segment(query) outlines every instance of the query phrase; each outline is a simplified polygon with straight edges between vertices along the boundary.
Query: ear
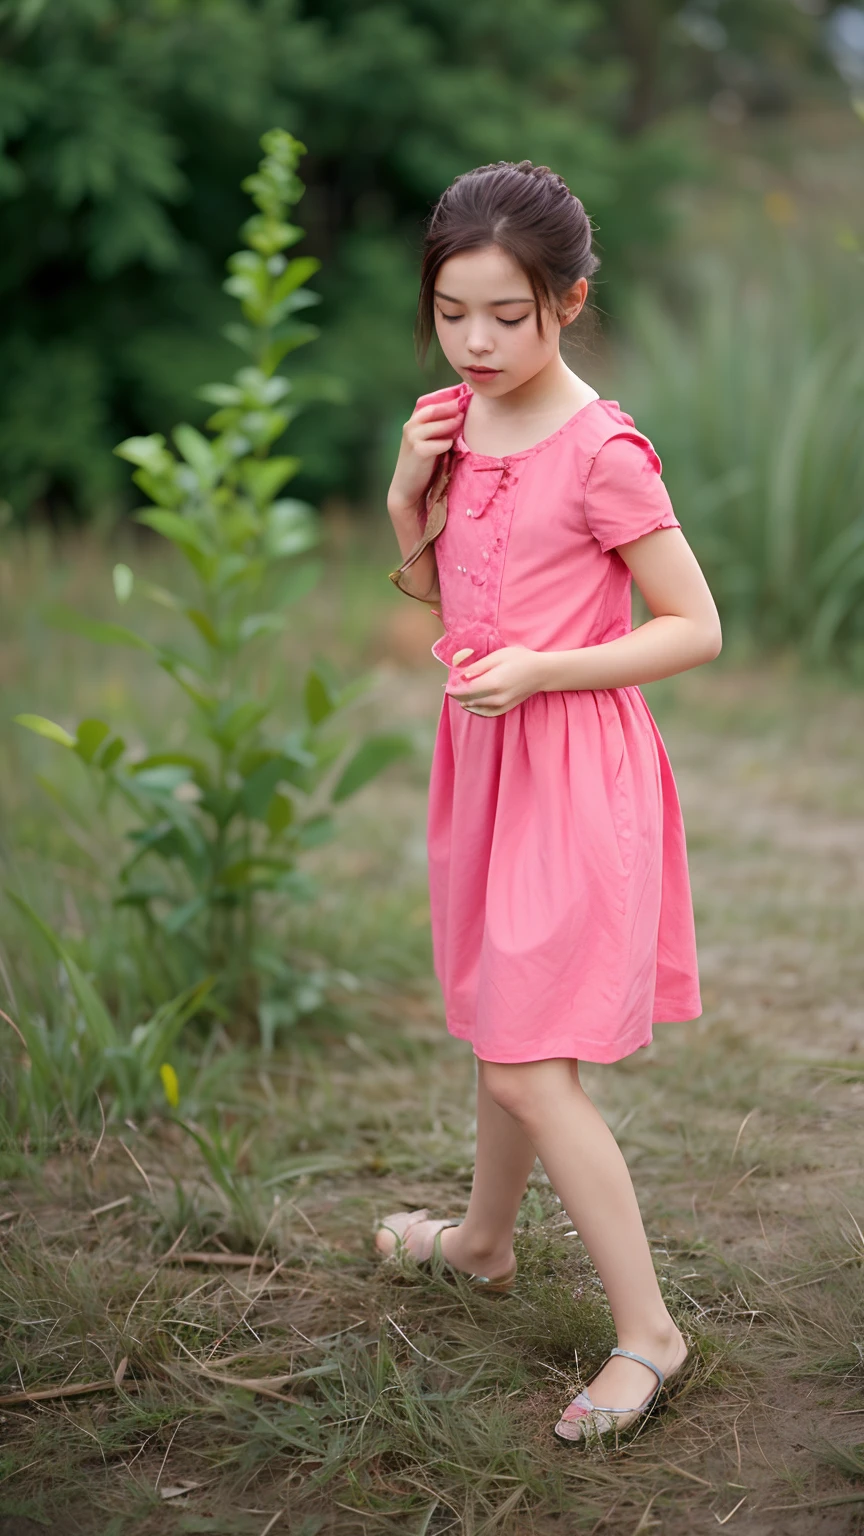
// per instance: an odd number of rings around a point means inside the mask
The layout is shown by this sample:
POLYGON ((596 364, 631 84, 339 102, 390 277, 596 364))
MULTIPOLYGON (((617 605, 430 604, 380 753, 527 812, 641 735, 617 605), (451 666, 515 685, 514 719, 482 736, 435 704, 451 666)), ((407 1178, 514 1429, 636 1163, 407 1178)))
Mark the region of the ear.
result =
POLYGON ((562 328, 572 323, 577 317, 586 301, 588 289, 587 278, 581 277, 575 283, 562 297, 561 306, 562 317, 561 322, 562 328))

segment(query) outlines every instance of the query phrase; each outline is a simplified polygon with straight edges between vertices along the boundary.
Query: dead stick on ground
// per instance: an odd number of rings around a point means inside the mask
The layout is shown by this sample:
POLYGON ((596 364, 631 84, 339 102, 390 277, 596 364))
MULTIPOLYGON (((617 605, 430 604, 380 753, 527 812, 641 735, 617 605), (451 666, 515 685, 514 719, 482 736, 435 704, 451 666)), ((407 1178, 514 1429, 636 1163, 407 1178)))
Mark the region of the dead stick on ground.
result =
MULTIPOLYGON (((115 1378, 106 1380, 81 1384, 72 1384, 58 1387, 39 1389, 0 1396, 0 1407, 10 1407, 27 1403, 72 1397, 99 1391, 116 1390, 119 1384, 115 1378)), ((134 1389, 138 1384, 130 1381, 124 1390, 134 1389)))
POLYGON ((153 1191, 151 1182, 147 1174, 143 1168, 122 1138, 118 1138, 119 1143, 143 1178, 148 1189, 149 1194, 153 1197, 153 1191))
MULTIPOLYGON (((207 1264, 231 1267, 265 1267, 273 1262, 268 1258, 255 1255, 243 1255, 231 1253, 203 1252, 172 1253, 170 1255, 173 1262, 179 1264, 207 1264)), ((167 1253, 160 1262, 165 1263, 169 1257, 167 1253)))

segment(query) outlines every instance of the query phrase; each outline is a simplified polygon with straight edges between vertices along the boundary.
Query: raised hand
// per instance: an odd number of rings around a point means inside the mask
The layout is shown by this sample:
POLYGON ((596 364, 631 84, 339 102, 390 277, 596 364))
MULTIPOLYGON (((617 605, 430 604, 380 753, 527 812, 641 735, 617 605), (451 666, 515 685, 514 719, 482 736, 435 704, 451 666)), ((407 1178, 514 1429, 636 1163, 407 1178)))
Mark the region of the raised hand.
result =
POLYGON ((436 459, 451 447, 461 428, 465 408, 457 401, 461 385, 456 385, 433 396, 420 396, 409 420, 404 424, 399 455, 387 499, 388 512, 397 515, 416 509, 433 476, 436 459))

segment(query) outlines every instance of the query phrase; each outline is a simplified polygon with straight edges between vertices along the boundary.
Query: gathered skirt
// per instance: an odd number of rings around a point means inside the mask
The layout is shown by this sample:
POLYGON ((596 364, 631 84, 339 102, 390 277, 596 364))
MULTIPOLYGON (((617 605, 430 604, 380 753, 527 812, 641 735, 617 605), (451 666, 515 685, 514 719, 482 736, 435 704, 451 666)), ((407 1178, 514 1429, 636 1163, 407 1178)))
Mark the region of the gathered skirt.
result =
POLYGON ((682 815, 676 785, 662 738, 638 686, 615 689, 542 691, 498 717, 474 716, 445 693, 431 762, 427 830, 433 956, 450 1034, 470 1041, 476 1056, 499 1063, 566 1057, 607 1064, 651 1043, 653 1023, 691 1020, 701 1014, 694 919, 682 815))

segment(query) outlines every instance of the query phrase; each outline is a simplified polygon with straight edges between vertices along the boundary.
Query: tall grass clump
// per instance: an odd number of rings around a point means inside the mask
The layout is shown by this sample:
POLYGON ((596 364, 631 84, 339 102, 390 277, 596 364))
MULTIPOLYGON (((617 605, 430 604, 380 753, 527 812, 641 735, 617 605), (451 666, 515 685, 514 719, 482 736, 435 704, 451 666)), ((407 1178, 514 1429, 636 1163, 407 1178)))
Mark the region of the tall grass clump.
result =
POLYGON ((674 308, 643 288, 631 295, 620 371, 622 403, 658 446, 672 500, 715 593, 728 634, 764 650, 794 649, 809 664, 845 663, 864 673, 864 335, 854 320, 864 297, 864 280, 853 264, 827 274, 793 244, 779 242, 748 267, 712 252, 695 262, 688 293, 674 308))
POLYGON ((305 147, 286 132, 274 129, 261 139, 265 158, 243 184, 258 209, 241 228, 246 247, 229 259, 225 290, 239 301, 243 318, 224 331, 246 357, 231 382, 206 385, 199 393, 215 407, 205 434, 184 423, 174 428, 172 447, 161 434, 127 439, 115 451, 134 467, 133 480, 149 501, 135 518, 170 544, 188 568, 173 589, 141 579, 124 563, 113 568, 116 603, 124 610, 143 598, 163 616, 156 634, 62 609, 48 615, 53 625, 96 642, 135 651, 176 685, 178 708, 155 728, 145 749, 130 748, 116 724, 100 717, 61 723, 30 712, 16 717, 21 725, 56 744, 91 772, 99 792, 88 813, 92 824, 119 801, 126 852, 117 871, 116 902, 140 914, 152 952, 163 963, 165 999, 212 977, 208 1004, 229 1021, 252 1021, 269 1047, 276 1030, 321 1003, 324 993, 283 954, 268 932, 264 903, 303 901, 313 890, 301 856, 336 834, 335 808, 412 745, 401 733, 375 734, 358 741, 333 725, 366 690, 368 678, 343 681, 327 658, 318 656, 302 682, 303 718, 289 723, 275 718, 289 608, 317 582, 321 563, 303 559, 320 538, 315 510, 285 493, 300 460, 274 451, 306 397, 280 369, 287 355, 319 334, 302 316, 317 297, 304 286, 320 264, 315 257, 284 255, 305 233, 289 217, 304 190, 296 169, 305 147))

